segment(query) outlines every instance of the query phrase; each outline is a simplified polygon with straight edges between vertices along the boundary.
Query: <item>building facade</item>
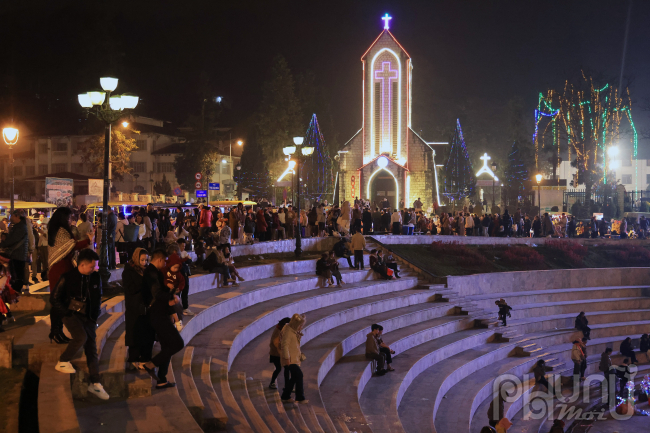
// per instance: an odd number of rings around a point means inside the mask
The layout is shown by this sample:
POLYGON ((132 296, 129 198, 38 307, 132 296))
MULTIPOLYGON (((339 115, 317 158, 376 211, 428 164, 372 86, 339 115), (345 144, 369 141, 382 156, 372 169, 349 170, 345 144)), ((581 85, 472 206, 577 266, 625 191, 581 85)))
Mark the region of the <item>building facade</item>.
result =
POLYGON ((412 80, 413 64, 410 56, 391 33, 386 20, 384 30, 362 56, 363 114, 362 127, 344 146, 340 152, 339 192, 341 202, 359 197, 369 200, 371 204, 378 204, 386 197, 392 208, 396 207, 403 201, 409 208, 419 197, 426 208, 439 201, 435 159, 436 153, 434 144, 425 142, 411 127, 412 111, 412 80))

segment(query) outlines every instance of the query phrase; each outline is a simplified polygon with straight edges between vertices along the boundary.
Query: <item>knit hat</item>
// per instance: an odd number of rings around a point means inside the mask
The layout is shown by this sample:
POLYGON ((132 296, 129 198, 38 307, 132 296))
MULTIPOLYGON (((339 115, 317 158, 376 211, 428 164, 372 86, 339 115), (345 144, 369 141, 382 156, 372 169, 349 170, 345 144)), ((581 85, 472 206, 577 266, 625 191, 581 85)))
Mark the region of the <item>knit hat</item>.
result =
POLYGON ((171 269, 174 265, 182 265, 182 259, 175 252, 168 257, 167 262, 167 267, 171 269))

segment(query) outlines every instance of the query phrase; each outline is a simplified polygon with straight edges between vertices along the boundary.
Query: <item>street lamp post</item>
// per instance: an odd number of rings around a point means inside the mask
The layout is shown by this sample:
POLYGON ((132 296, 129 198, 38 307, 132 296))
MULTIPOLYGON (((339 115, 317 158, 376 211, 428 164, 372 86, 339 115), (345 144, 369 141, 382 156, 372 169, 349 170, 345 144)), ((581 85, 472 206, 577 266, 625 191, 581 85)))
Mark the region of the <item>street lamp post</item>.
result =
MULTIPOLYGON (((495 199, 495 177, 494 175, 492 176, 493 180, 493 185, 492 206, 493 210, 496 206, 495 199)), ((497 166, 495 162, 493 162, 491 166, 493 174, 494 173, 495 173, 497 166)))
POLYGON ((14 212, 14 200, 15 178, 14 169, 13 146, 18 142, 19 133, 18 129, 12 127, 8 127, 3 129, 3 138, 5 142, 9 147, 10 151, 11 173, 12 178, 11 185, 10 210, 10 215, 14 212))
POLYGON ((301 185, 300 174, 300 169, 306 158, 314 153, 314 147, 307 146, 302 148, 304 137, 294 137, 293 139, 295 146, 288 146, 283 149, 283 153, 288 156, 296 154, 296 164, 298 183, 296 193, 296 206, 298 218, 298 229, 295 237, 296 241, 295 256, 300 257, 302 253, 301 245, 300 204, 300 189, 301 185), (300 152, 296 151, 300 148, 300 152))
POLYGON ((538 206, 539 210, 538 214, 540 221, 541 219, 541 184, 542 176, 541 174, 537 174, 535 177, 538 185, 538 206))
POLYGON ((108 268, 108 230, 106 230, 109 210, 110 183, 109 174, 111 135, 112 124, 118 121, 127 112, 137 106, 139 97, 127 93, 120 95, 111 95, 118 85, 118 79, 111 77, 101 77, 100 82, 103 91, 95 90, 84 93, 78 95, 78 100, 81 106, 94 115, 105 124, 105 141, 103 175, 104 179, 103 188, 103 202, 102 206, 103 214, 102 222, 103 226, 101 245, 99 271, 103 281, 107 286, 110 275, 108 268))

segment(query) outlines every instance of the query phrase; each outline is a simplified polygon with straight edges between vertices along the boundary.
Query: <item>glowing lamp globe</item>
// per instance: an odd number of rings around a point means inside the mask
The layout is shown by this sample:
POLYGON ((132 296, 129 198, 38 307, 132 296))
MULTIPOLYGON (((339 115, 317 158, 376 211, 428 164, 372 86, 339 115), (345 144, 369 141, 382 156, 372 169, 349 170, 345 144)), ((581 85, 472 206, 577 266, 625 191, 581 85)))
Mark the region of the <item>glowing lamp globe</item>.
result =
POLYGON ((283 153, 288 156, 289 155, 294 154, 296 150, 296 146, 288 146, 283 148, 283 153))
POLYGON ((241 146, 243 143, 243 141, 242 140, 238 140, 237 143, 237 145, 241 146))
POLYGON ((537 174, 535 177, 538 184, 541 183, 542 177, 542 175, 541 174, 537 174))
POLYGON ((105 99, 105 92, 97 90, 93 91, 91 91, 87 93, 91 101, 92 105, 100 105, 104 103, 105 99))
POLYGON ((12 127, 8 127, 3 129, 3 137, 6 144, 11 146, 17 143, 19 135, 19 133, 18 129, 12 127))
POLYGON ((609 166, 611 170, 616 170, 621 167, 621 162, 618 160, 614 160, 609 163, 609 166))
POLYGON ((228 163, 227 162, 227 161, 224 157, 221 162, 224 164, 228 163))
POLYGON ((301 150, 303 155, 306 156, 307 156, 311 155, 314 151, 314 147, 303 147, 301 150))
POLYGON ((608 148, 607 152, 610 157, 614 157, 618 156, 620 151, 618 146, 612 146, 608 148))
POLYGON ((93 105, 90 97, 87 93, 83 93, 78 95, 78 100, 80 104, 83 108, 91 108, 93 105))
POLYGON ((109 100, 109 104, 111 109, 117 111, 121 110, 123 109, 121 97, 118 95, 116 96, 111 96, 109 100))
POLYGON ((384 168, 387 167, 388 163, 388 159, 385 157, 383 156, 379 158, 378 157, 377 164, 380 168, 384 168))
POLYGON ((107 77, 102 77, 104 78, 100 78, 100 84, 103 90, 107 92, 113 92, 116 88, 118 84, 118 80, 117 78, 107 77))
POLYGON ((293 140, 294 144, 298 146, 303 144, 304 138, 305 137, 293 137, 293 140))
POLYGON ((126 93, 121 95, 122 108, 125 109, 134 109, 137 105, 139 101, 139 97, 128 93, 126 93))

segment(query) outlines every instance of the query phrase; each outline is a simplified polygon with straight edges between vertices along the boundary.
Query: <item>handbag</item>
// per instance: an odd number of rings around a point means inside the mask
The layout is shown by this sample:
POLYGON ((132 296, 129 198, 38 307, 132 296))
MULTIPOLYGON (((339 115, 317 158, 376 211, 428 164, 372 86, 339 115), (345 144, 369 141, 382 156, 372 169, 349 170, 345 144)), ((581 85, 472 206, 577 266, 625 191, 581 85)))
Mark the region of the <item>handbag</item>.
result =
POLYGON ((82 314, 86 314, 86 305, 85 298, 83 301, 77 300, 79 299, 72 298, 69 303, 68 310, 82 314))

